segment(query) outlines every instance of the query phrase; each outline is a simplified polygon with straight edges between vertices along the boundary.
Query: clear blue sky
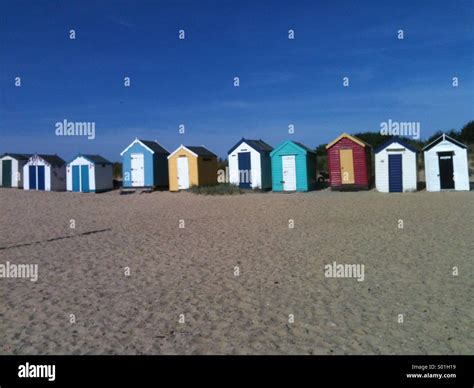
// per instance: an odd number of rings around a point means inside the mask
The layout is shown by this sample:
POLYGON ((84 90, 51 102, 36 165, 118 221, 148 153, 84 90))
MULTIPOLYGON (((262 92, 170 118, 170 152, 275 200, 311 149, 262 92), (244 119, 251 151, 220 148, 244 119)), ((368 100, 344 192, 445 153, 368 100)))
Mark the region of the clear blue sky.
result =
POLYGON ((0 152, 57 153, 68 160, 77 153, 98 153, 114 161, 120 160, 119 153, 136 137, 158 141, 172 152, 179 144, 205 145, 222 157, 240 137, 261 138, 274 146, 289 138, 313 147, 331 140, 342 132, 379 131, 381 121, 420 121, 422 139, 439 130, 458 128, 474 118, 474 1, 468 1, 218 1, 20 1, 0 0, 0 152), (55 136, 55 123, 65 119, 72 121, 92 121, 96 123, 96 139, 55 136), (186 125, 186 135, 179 135, 177 126, 182 123, 186 125), (123 87, 124 76, 131 77, 131 88, 123 87), (350 88, 342 87, 343 76, 350 77, 350 88), (459 87, 452 88, 452 76, 459 76, 459 87), (288 136, 288 124, 295 124, 295 135, 288 136), (186 40, 177 39, 180 28, 186 31, 186 40), (69 40, 69 29, 76 29, 76 40, 69 40), (288 29, 295 29, 295 40, 288 40, 288 29), (404 29, 405 40, 397 40, 398 29, 404 29), (240 77, 241 87, 233 87, 234 76, 240 77), (14 78, 21 76, 22 87, 15 87, 14 78))

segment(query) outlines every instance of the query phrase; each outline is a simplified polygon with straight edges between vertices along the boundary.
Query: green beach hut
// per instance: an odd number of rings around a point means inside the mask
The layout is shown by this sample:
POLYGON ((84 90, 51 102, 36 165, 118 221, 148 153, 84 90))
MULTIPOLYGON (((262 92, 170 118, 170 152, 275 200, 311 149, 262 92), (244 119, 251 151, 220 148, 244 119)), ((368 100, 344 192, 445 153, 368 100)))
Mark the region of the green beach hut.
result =
POLYGON ((287 141, 281 144, 270 153, 272 168, 272 187, 273 191, 307 191, 315 189, 317 180, 316 173, 316 153, 312 150, 300 143, 292 141, 287 141))

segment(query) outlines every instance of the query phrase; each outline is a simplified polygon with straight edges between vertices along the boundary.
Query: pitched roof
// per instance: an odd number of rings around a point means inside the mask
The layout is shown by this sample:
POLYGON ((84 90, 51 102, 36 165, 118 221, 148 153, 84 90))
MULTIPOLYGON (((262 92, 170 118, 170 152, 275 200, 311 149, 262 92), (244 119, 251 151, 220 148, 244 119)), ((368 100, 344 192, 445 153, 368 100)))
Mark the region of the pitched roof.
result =
POLYGON ((444 141, 446 140, 462 148, 468 148, 466 145, 458 141, 443 133, 442 135, 429 144, 424 147, 423 147, 422 151, 426 151, 430 149, 442 141, 444 141))
POLYGON ((243 138, 233 146, 228 152, 228 154, 232 153, 238 146, 244 142, 254 149, 255 150, 260 153, 263 152, 271 152, 273 149, 273 147, 266 143, 262 140, 261 139, 257 140, 253 140, 243 138))
POLYGON ((194 153, 199 156, 207 156, 212 157, 216 157, 218 156, 203 146, 184 146, 188 149, 194 153))
POLYGON ((76 157, 69 162, 70 163, 79 157, 82 157, 95 164, 112 164, 111 162, 99 155, 82 154, 78 154, 76 157))
POLYGON ((29 154, 25 154, 9 153, 4 153, 4 154, 0 156, 0 158, 2 158, 6 156, 8 156, 18 160, 27 160, 33 155, 29 154))
POLYGON ((398 143, 405 147, 406 148, 414 152, 418 151, 416 147, 413 146, 404 140, 397 136, 393 136, 395 137, 391 137, 388 141, 377 147, 374 151, 374 153, 378 153, 389 146, 390 144, 394 143, 398 143))
POLYGON ((288 144, 292 144, 297 146, 299 148, 307 152, 315 154, 316 152, 299 142, 288 140, 287 140, 274 149, 273 150, 270 154, 270 156, 273 156, 275 153, 288 144))
POLYGON ((360 145, 363 147, 371 147, 369 144, 358 138, 354 136, 350 135, 346 133, 343 133, 331 142, 326 145, 326 149, 328 149, 334 145, 343 138, 347 138, 360 145))
POLYGON ((156 141, 151 141, 138 139, 139 141, 151 149, 156 153, 160 153, 169 154, 169 152, 156 141))
POLYGON ((132 146, 138 142, 150 152, 153 153, 160 153, 164 154, 169 155, 169 152, 156 141, 142 140, 135 138, 135 140, 126 147, 120 154, 121 156, 129 150, 132 146))
POLYGON ((44 160, 51 165, 56 166, 61 166, 65 164, 66 162, 61 158, 57 155, 35 154, 44 160))
POLYGON ((295 144, 304 149, 308 152, 312 153, 316 153, 315 150, 311 149, 303 144, 299 142, 291 141, 295 144))

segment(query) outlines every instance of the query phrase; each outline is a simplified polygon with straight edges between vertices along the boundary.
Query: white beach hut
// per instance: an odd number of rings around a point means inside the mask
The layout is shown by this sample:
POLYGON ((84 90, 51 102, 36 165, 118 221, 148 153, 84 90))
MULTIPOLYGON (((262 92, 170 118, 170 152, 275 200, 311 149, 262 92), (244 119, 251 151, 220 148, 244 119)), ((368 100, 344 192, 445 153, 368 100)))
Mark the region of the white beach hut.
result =
POLYGON ((249 188, 270 189, 272 186, 272 178, 271 161, 270 152, 274 149, 262 140, 252 140, 243 138, 229 150, 228 155, 229 180, 231 184, 235 184, 242 188, 249 188))
POLYGON ((23 188, 23 168, 26 163, 31 155, 7 153, 0 157, 0 186, 4 187, 17 188, 23 188))
POLYGON ((88 155, 80 154, 67 164, 67 191, 78 192, 101 192, 113 189, 113 166, 111 162, 98 155, 88 155))
POLYGON ((376 189, 380 192, 388 193, 389 192, 404 192, 417 190, 417 150, 411 145, 399 138, 394 137, 374 150, 375 154, 375 179, 376 189))
POLYGON ((427 191, 438 191, 447 189, 454 190, 469 190, 469 174, 468 163, 467 146, 444 134, 423 148, 424 153, 425 169, 426 187, 427 191))
POLYGON ((43 155, 35 154, 30 157, 23 168, 23 185, 25 190, 56 191, 64 191, 66 188, 66 168, 65 161, 56 155, 43 155))

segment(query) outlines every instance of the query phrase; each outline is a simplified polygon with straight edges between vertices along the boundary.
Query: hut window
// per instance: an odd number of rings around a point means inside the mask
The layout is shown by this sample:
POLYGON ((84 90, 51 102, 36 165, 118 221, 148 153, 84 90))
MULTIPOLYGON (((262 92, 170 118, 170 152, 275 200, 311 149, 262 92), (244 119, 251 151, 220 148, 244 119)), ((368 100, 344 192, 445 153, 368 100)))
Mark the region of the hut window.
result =
POLYGON ((203 161, 207 162, 208 161, 212 161, 212 158, 203 158, 203 161))

